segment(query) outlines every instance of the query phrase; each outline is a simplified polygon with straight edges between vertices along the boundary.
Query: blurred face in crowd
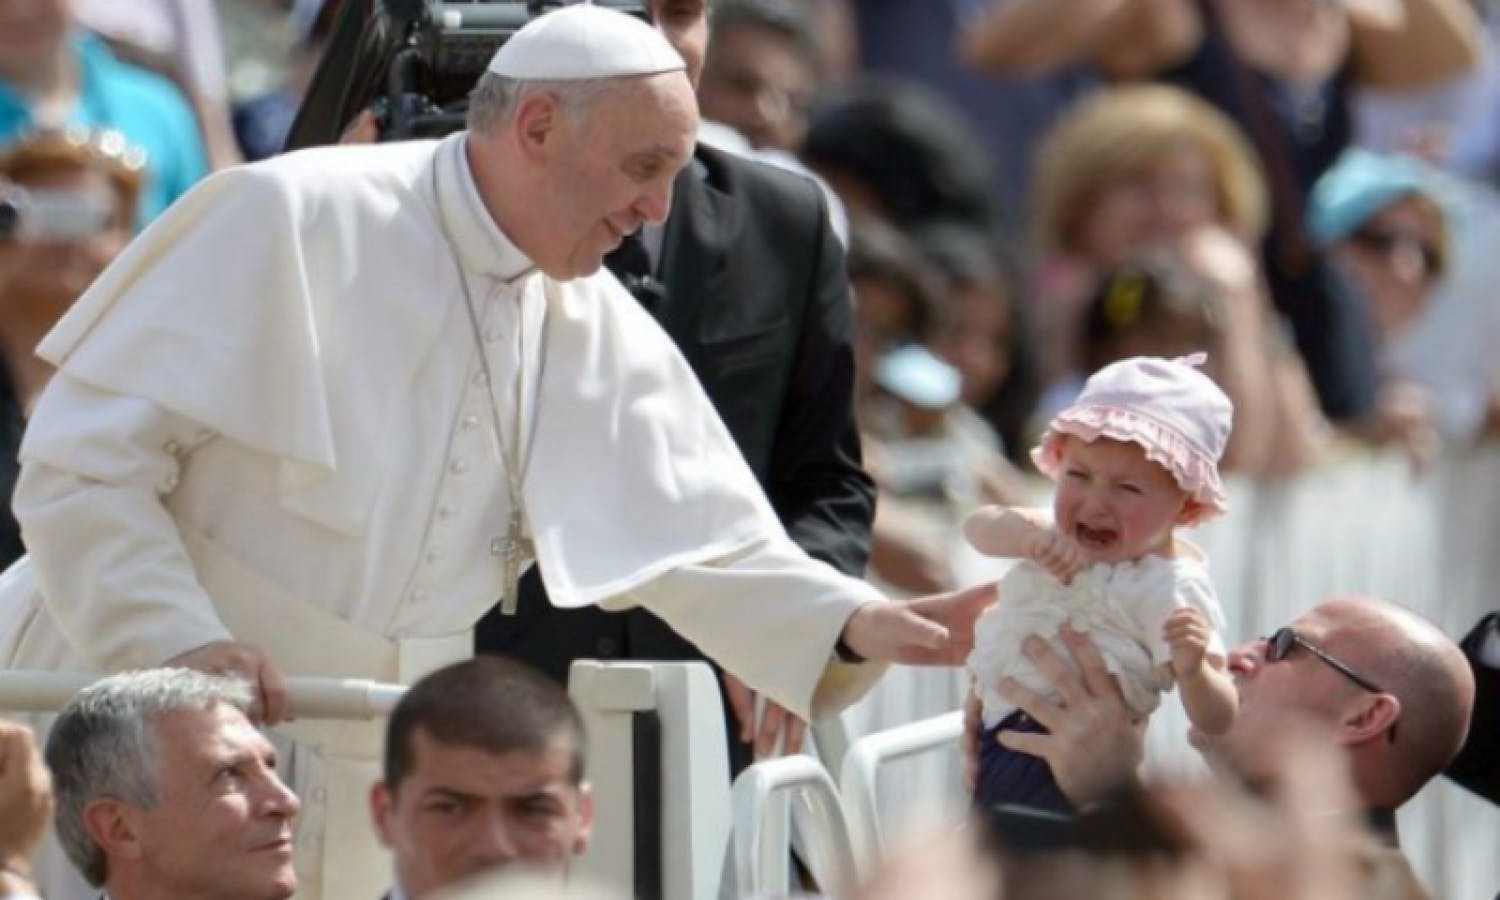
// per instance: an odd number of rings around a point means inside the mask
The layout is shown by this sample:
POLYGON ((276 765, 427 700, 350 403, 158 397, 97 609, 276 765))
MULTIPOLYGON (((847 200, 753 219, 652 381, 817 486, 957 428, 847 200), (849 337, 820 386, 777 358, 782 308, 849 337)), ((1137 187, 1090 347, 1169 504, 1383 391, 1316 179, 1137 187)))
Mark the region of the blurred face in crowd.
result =
POLYGON ((24 80, 25 73, 48 61, 64 42, 69 28, 71 12, 68 0, 0 0, 0 77, 9 80, 24 80))
POLYGON ((300 807, 297 798, 275 774, 275 753, 269 741, 239 710, 225 703, 206 710, 179 710, 154 717, 152 743, 156 753, 157 804, 149 808, 134 807, 117 800, 94 801, 84 814, 109 857, 110 886, 128 882, 139 896, 210 896, 235 900, 277 900, 293 896, 297 884, 292 862, 292 822, 300 807))
POLYGON ((561 734, 542 752, 519 750, 497 754, 478 747, 444 744, 420 728, 414 732, 412 769, 394 789, 379 783, 372 792, 372 812, 379 838, 393 851, 398 879, 407 896, 414 900, 488 870, 512 866, 562 875, 572 857, 586 850, 593 819, 592 799, 586 786, 574 781, 574 751, 567 736, 561 734))
POLYGON ((963 379, 962 400, 970 407, 979 407, 989 400, 1004 382, 1011 369, 1010 337, 1012 325, 1008 303, 1003 291, 974 284, 953 294, 949 318, 936 343, 937 352, 959 371, 963 379))
POLYGON ((26 190, 68 199, 72 203, 108 211, 97 232, 88 236, 61 238, 46 237, 0 240, 0 267, 7 275, 0 289, 10 310, 20 306, 61 312, 80 296, 131 239, 131 212, 112 180, 97 168, 73 167, 30 173, 18 180, 18 185, 26 190))
POLYGON ((816 86, 817 72, 792 38, 776 30, 751 23, 741 23, 716 34, 712 50, 698 91, 704 118, 732 126, 749 140, 753 146, 795 152, 800 148, 807 130, 808 108, 816 86))
POLYGON ((597 273, 604 256, 645 223, 664 221, 670 208, 673 179, 690 158, 697 130, 696 103, 687 77, 680 71, 620 80, 591 95, 572 98, 573 108, 553 94, 539 93, 523 99, 507 134, 471 136, 469 153, 477 173, 503 163, 503 157, 492 157, 486 146, 515 138, 529 174, 518 187, 525 193, 524 203, 512 196, 507 202, 518 205, 515 228, 518 241, 541 270, 562 281, 597 273))
POLYGON ((855 342, 857 393, 861 396, 867 396, 873 382, 873 374, 881 357, 898 344, 912 337, 910 324, 913 316, 914 301, 901 289, 882 280, 873 278, 859 278, 851 282, 855 297, 855 342))
POLYGON ((1422 312, 1444 269, 1444 219, 1439 207, 1421 196, 1409 195, 1382 209, 1336 246, 1334 254, 1337 263, 1354 281, 1370 312, 1373 323, 1382 337, 1389 339, 1409 328, 1422 312))
POLYGON ((1141 445, 1104 438, 1088 442, 1067 435, 1064 439, 1054 509, 1058 530, 1074 539, 1083 550, 1090 564, 1103 563, 1115 564, 1152 554, 1169 555, 1173 532, 1190 500, 1168 471, 1147 458, 1141 445))
POLYGON ((1212 161, 1200 147, 1184 143, 1141 169, 1101 186, 1093 195, 1080 221, 1077 243, 1085 255, 1096 264, 1114 265, 1143 248, 1176 239, 1193 229, 1217 222, 1221 216, 1212 161))
POLYGON ((708 0, 650 0, 649 6, 653 23, 684 59, 691 84, 696 88, 702 77, 709 43, 708 0))

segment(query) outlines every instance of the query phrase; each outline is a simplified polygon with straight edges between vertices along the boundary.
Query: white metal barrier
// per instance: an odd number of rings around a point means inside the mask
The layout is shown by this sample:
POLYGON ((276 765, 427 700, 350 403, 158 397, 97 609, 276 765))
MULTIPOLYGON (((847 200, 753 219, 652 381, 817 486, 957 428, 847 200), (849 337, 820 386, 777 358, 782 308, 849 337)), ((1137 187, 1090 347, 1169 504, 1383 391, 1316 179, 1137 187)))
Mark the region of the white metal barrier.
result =
POLYGON ((783 896, 790 890, 790 800, 795 796, 805 801, 812 831, 807 837, 809 850, 820 861, 825 892, 834 897, 844 897, 858 883, 850 837, 840 797, 827 770, 815 758, 800 755, 764 760, 744 770, 733 785, 736 897, 783 896))
POLYGON ((731 830, 729 777, 724 719, 716 676, 706 664, 576 661, 570 670, 569 691, 581 711, 587 733, 596 816, 590 848, 575 869, 588 880, 629 890, 640 884, 638 865, 660 865, 659 900, 713 900, 718 897, 731 830), (660 726, 660 825, 662 840, 660 860, 638 860, 637 843, 643 836, 634 817, 638 801, 654 805, 649 798, 636 798, 633 778, 640 714, 654 715, 660 726))
MULTIPOLYGON (((289 714, 297 719, 366 720, 386 717, 406 690, 402 685, 385 684, 363 679, 291 677, 286 679, 289 714)), ((99 674, 21 670, 0 670, 0 711, 46 714, 59 712, 78 691, 103 677, 99 674)))
POLYGON ((882 857, 885 847, 877 793, 880 770, 885 764, 916 755, 941 750, 955 751, 963 729, 963 714, 961 710, 870 734, 855 742, 844 759, 840 774, 839 785, 858 872, 862 878, 871 875, 882 857))

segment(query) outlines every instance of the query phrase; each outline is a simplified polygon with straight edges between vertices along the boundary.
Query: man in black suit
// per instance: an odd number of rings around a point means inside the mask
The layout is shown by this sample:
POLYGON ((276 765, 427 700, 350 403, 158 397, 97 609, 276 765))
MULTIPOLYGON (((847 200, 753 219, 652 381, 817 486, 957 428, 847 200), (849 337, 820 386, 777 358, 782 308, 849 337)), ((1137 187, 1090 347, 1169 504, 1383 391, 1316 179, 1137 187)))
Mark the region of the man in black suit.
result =
MULTIPOLYGON (((852 304, 841 248, 830 227, 824 195, 809 179, 722 153, 700 143, 693 160, 676 179, 672 209, 664 230, 628 242, 606 261, 661 323, 692 366, 793 539, 811 555, 851 575, 864 572, 874 511, 874 484, 862 469, 853 406, 852 304)), ((535 570, 523 582, 517 616, 507 617, 494 610, 477 627, 477 651, 512 655, 564 681, 574 658, 703 659, 702 654, 647 612, 606 613, 597 609, 559 610, 548 603, 535 570)), ((727 709, 741 724, 740 741, 731 741, 731 766, 736 772, 751 760, 752 751, 770 754, 781 737, 788 752, 800 747, 805 726, 769 703, 760 722, 752 724, 754 699, 747 688, 725 675, 727 709)), ((696 86, 708 46, 708 0, 650 0, 654 22, 684 58, 696 86)))
POLYGON ((1492 612, 1482 618, 1464 639, 1461 645, 1473 671, 1476 687, 1474 706, 1467 738, 1458 756, 1444 773, 1454 781, 1494 803, 1500 803, 1500 612, 1492 612))

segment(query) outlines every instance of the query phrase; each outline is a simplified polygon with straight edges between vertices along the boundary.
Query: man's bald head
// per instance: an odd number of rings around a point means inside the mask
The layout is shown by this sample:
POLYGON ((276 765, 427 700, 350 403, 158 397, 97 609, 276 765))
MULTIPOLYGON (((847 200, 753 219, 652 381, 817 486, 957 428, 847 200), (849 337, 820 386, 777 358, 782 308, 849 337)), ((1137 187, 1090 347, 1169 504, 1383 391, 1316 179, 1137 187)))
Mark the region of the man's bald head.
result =
POLYGON ((1474 692, 1473 674, 1456 642, 1429 621, 1403 607, 1371 597, 1355 596, 1328 600, 1298 619, 1326 629, 1323 648, 1345 660, 1398 700, 1400 708, 1393 739, 1376 740, 1356 732, 1349 741, 1356 783, 1371 805, 1393 809, 1406 801, 1450 763, 1466 737, 1474 692))
POLYGON ((1231 653, 1230 668, 1240 694, 1240 710, 1230 731, 1220 739, 1201 739, 1206 749, 1220 751, 1253 778, 1267 740, 1273 740, 1291 718, 1306 718, 1327 727, 1348 752, 1355 783, 1366 805, 1391 810, 1405 802, 1452 760, 1466 735, 1474 688, 1471 671, 1457 645, 1430 622, 1400 606, 1370 597, 1352 596, 1326 600, 1289 623, 1301 639, 1356 672, 1380 691, 1369 691, 1300 645, 1294 645, 1282 661, 1270 662, 1266 640, 1252 642, 1231 653))

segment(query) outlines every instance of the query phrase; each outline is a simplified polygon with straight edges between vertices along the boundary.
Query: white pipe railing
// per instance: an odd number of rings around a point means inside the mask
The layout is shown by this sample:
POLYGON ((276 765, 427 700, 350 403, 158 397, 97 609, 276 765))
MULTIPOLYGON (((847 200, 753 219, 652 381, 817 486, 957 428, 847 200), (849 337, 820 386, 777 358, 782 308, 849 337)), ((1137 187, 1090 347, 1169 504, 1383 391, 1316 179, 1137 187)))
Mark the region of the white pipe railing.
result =
POLYGON ((867 735, 854 743, 845 757, 841 770, 839 785, 856 865, 860 877, 870 877, 882 857, 884 846, 878 801, 878 775, 882 766, 896 760, 937 750, 955 748, 963 730, 962 710, 941 715, 867 735))
MULTIPOLYGON (((290 677, 286 679, 289 716, 300 719, 367 720, 382 718, 390 714, 406 689, 402 686, 361 679, 290 677)), ((0 711, 52 714, 61 710, 77 692, 105 676, 95 673, 59 672, 23 670, 0 670, 0 711)))
POLYGON ((734 863, 737 897, 785 896, 790 890, 790 797, 794 794, 805 799, 811 819, 807 850, 823 864, 824 890, 832 897, 847 897, 857 883, 849 832, 838 793, 827 770, 813 757, 798 755, 765 760, 748 767, 735 781, 732 792, 734 816, 734 863))

